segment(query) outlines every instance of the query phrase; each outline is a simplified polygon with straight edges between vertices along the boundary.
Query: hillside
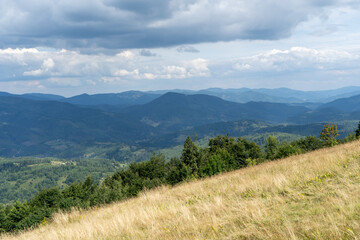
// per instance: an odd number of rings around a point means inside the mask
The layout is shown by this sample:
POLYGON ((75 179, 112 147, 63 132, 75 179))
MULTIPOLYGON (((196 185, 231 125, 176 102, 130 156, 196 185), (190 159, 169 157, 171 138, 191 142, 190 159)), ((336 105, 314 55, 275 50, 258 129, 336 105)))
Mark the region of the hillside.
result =
POLYGON ((320 107, 321 108, 335 108, 340 110, 344 112, 359 112, 360 110, 360 95, 356 95, 348 98, 341 98, 331 102, 325 104, 320 107))
POLYGON ((305 239, 356 239, 360 234, 359 218, 360 214, 360 141, 350 143, 317 151, 231 172, 202 180, 183 184, 173 188, 164 187, 143 193, 140 197, 89 211, 79 212, 75 211, 70 214, 58 214, 52 223, 44 224, 38 229, 15 236, 3 235, 2 239, 105 239, 305 239))
POLYGON ((0 156, 7 156, 42 155, 51 156, 55 153, 80 146, 89 145, 93 145, 100 142, 118 142, 125 141, 129 143, 149 138, 153 133, 153 128, 127 116, 119 113, 109 113, 94 109, 81 108, 71 104, 52 101, 37 101, 25 99, 17 97, 8 97, 2 96, 0 99, 0 156))
POLYGON ((281 122, 285 121, 289 118, 307 112, 308 108, 296 106, 290 106, 286 104, 261 102, 251 102, 244 104, 227 101, 217 97, 200 94, 192 95, 188 95, 170 92, 165 94, 149 103, 142 105, 134 106, 124 109, 124 113, 133 118, 163 130, 172 131, 187 129, 196 126, 223 121, 231 121, 243 119, 253 119, 272 122, 281 122))

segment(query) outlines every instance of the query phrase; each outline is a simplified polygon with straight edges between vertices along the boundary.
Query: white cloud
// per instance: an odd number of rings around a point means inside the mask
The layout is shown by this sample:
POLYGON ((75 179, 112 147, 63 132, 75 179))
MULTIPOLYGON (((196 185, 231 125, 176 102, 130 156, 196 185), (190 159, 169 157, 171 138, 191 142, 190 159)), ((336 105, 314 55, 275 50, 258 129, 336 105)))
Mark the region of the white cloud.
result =
POLYGON ((198 58, 186 63, 185 66, 187 66, 188 70, 188 77, 205 77, 210 75, 210 71, 208 67, 208 62, 206 59, 198 58))
POLYGON ((288 50, 282 50, 274 49, 270 51, 249 57, 245 57, 238 60, 233 66, 233 68, 239 71, 290 71, 300 71, 306 69, 316 69, 323 70, 337 68, 343 68, 346 66, 353 66, 359 58, 358 54, 343 51, 328 49, 320 50, 302 47, 293 47, 288 50))
POLYGON ((24 72, 24 76, 39 76, 49 72, 55 65, 54 61, 50 58, 44 60, 40 69, 30 71, 26 71, 24 72))
POLYGON ((23 48, 21 49, 17 48, 15 49, 9 48, 5 49, 0 49, 0 53, 1 55, 6 54, 12 55, 16 54, 33 53, 39 53, 39 51, 35 48, 23 48))
POLYGON ((135 55, 130 51, 128 50, 121 52, 116 55, 116 56, 127 59, 133 59, 135 55))
POLYGON ((116 71, 114 75, 116 76, 129 77, 135 78, 139 78, 139 71, 140 70, 136 69, 132 71, 130 71, 123 69, 116 71))

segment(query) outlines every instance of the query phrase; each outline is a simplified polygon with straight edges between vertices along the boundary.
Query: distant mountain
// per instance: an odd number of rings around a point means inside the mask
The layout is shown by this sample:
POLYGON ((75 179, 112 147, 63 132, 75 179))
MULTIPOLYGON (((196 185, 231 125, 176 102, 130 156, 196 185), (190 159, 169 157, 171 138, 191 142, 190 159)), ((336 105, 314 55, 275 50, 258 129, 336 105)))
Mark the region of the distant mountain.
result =
POLYGON ((52 101, 59 101, 63 99, 65 99, 65 97, 59 95, 51 94, 33 93, 28 93, 19 95, 17 94, 13 94, 5 92, 0 92, 0 96, 6 96, 17 97, 34 100, 52 101))
POLYGON ((153 94, 144 92, 136 91, 129 91, 125 92, 119 93, 97 94, 92 95, 84 94, 75 96, 61 100, 64 102, 67 102, 72 104, 89 106, 94 105, 109 105, 128 106, 133 105, 144 104, 149 102, 155 99, 161 95, 159 94, 153 94))
POLYGON ((213 92, 210 90, 202 90, 197 92, 197 93, 220 97, 221 98, 225 100, 241 103, 245 103, 253 101, 256 102, 263 102, 284 103, 297 103, 302 102, 301 100, 294 97, 285 98, 280 95, 278 96, 273 96, 263 93, 252 90, 241 89, 239 92, 233 91, 221 91, 213 92), (242 91, 242 90, 246 90, 247 91, 242 91))
POLYGON ((36 155, 41 154, 49 156, 56 152, 80 145, 113 142, 125 142, 129 143, 147 139, 154 135, 153 128, 136 120, 122 114, 103 112, 95 109, 83 108, 75 106, 70 104, 53 101, 37 101, 16 97, 6 97, 2 96, 0 99, 0 155, 6 156, 36 155))
POLYGON ((241 103, 246 103, 252 101, 272 102, 277 103, 306 103, 310 106, 312 102, 314 104, 319 103, 324 103, 332 101, 339 98, 348 97, 360 94, 360 87, 354 86, 331 90, 315 91, 305 91, 295 90, 287 88, 282 88, 268 89, 264 88, 254 89, 247 88, 231 89, 211 88, 197 91, 177 89, 171 90, 150 91, 149 93, 162 94, 169 92, 173 92, 185 94, 204 94, 212 96, 216 96, 226 100, 241 103))
POLYGON ((286 88, 282 88, 268 89, 264 88, 254 89, 247 88, 231 89, 211 88, 200 90, 188 90, 184 89, 164 90, 149 91, 145 92, 139 91, 129 91, 118 93, 96 94, 91 95, 87 94, 83 94, 67 98, 57 95, 33 93, 18 95, 4 92, 0 92, 0 96, 14 96, 36 100, 47 100, 67 102, 78 105, 88 106, 107 111, 117 112, 121 108, 134 105, 146 104, 166 93, 171 92, 179 93, 189 95, 206 94, 204 95, 215 96, 225 100, 239 103, 258 102, 287 103, 292 105, 303 106, 313 109, 324 103, 327 103, 342 98, 351 97, 356 95, 360 95, 360 87, 352 86, 333 90, 313 91, 303 91, 286 88))
POLYGON ((41 100, 56 101, 60 101, 64 99, 65 99, 65 97, 58 95, 51 94, 33 93, 30 93, 26 94, 18 95, 21 97, 34 100, 41 100))
POLYGON ((16 95, 5 92, 0 92, 0 96, 16 96, 16 95))
POLYGON ((272 122, 282 122, 291 117, 308 111, 306 107, 290 106, 285 104, 258 102, 251 102, 244 104, 226 101, 214 96, 202 95, 187 95, 176 93, 167 93, 147 104, 129 107, 123 110, 123 112, 136 119, 157 128, 169 131, 173 131, 190 128, 196 126, 223 121, 228 121, 244 119, 254 119, 272 122))
POLYGON ((323 102, 323 103, 331 101, 335 99, 340 98, 345 95, 348 96, 352 96, 357 94, 357 92, 360 92, 360 87, 353 86, 331 90, 313 91, 305 91, 295 90, 287 88, 267 89, 262 88, 260 89, 253 89, 253 91, 264 93, 271 96, 280 96, 284 98, 294 98, 299 99, 303 102, 323 102))
POLYGON ((360 112, 360 95, 356 95, 348 98, 344 98, 338 99, 334 101, 327 103, 321 106, 320 105, 320 109, 330 108, 334 108, 344 112, 360 112))
POLYGON ((307 112, 294 117, 289 117, 289 122, 300 124, 312 123, 317 122, 332 122, 348 120, 355 120, 360 121, 360 95, 356 95, 348 98, 343 98, 327 103, 321 105, 316 109, 307 112))

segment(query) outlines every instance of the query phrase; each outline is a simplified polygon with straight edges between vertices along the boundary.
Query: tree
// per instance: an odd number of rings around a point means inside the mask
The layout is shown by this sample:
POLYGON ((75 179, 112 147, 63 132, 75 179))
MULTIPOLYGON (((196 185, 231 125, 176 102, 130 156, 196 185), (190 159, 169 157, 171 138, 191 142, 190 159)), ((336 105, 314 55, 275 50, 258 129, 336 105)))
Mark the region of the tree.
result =
POLYGON ((228 136, 230 135, 222 136, 224 135, 219 135, 214 138, 209 139, 209 150, 210 154, 216 153, 219 149, 225 149, 229 150, 234 144, 235 143, 235 139, 231 137, 228 136))
POLYGON ((324 125, 323 129, 320 134, 320 138, 323 142, 325 146, 330 146, 328 147, 334 146, 338 144, 338 140, 335 138, 339 135, 338 133, 338 129, 336 124, 326 124, 328 125, 324 125))
POLYGON ((275 158, 279 159, 282 158, 288 157, 294 155, 299 154, 301 153, 301 149, 297 146, 294 145, 290 143, 284 143, 280 145, 276 154, 275 158))
POLYGON ((48 189, 44 189, 42 190, 38 193, 36 195, 30 202, 31 205, 36 207, 53 208, 57 208, 62 198, 62 195, 60 191, 56 188, 52 188, 48 189))
POLYGON ((293 143, 304 151, 306 152, 311 151, 315 151, 313 150, 319 149, 323 147, 323 142, 315 136, 307 136, 307 137, 299 139, 300 140, 295 141, 295 143, 293 143))
POLYGON ((269 136, 266 141, 265 150, 266 158, 271 160, 275 159, 279 146, 279 142, 276 138, 275 136, 269 136))
POLYGON ((192 174, 196 175, 198 170, 199 151, 198 148, 193 142, 189 136, 188 136, 185 142, 184 143, 181 159, 184 164, 190 168, 192 174))
POLYGON ((256 143, 248 141, 247 139, 243 138, 238 138, 236 142, 229 151, 234 157, 236 161, 237 167, 236 165, 237 168, 246 167, 248 164, 249 159, 257 160, 258 162, 262 160, 260 159, 263 158, 263 153, 260 147, 256 143))
POLYGON ((0 206, 0 235, 1 233, 6 231, 6 217, 5 208, 1 203, 0 206))
POLYGON ((358 124, 358 127, 356 131, 356 138, 359 139, 360 137, 360 121, 358 124))
POLYGON ((216 152, 217 153, 210 156, 205 166, 201 171, 203 176, 209 176, 226 171, 230 170, 235 169, 235 160, 233 156, 225 149, 220 149, 216 152))

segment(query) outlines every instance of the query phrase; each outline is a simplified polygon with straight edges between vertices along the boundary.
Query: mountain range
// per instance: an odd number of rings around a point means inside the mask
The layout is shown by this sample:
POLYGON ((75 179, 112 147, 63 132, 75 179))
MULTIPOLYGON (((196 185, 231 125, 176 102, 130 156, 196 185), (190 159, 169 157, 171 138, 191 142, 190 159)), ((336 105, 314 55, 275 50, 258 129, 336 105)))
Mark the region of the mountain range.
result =
POLYGON ((323 104, 319 102, 339 96, 353 94, 360 89, 355 87, 328 91, 316 92, 304 92, 288 89, 211 89, 196 92, 192 91, 178 90, 174 92, 148 92, 130 91, 122 93, 110 94, 81 95, 68 98, 50 94, 28 94, 18 95, 0 92, 0 156, 23 156, 27 155, 48 156, 73 149, 81 149, 85 147, 102 144, 122 143, 155 149, 161 147, 170 147, 181 143, 183 136, 196 134, 200 137, 211 136, 228 133, 234 136, 240 136, 278 132, 294 134, 302 136, 309 135, 317 135, 325 122, 341 122, 342 137, 356 129, 356 123, 360 118, 360 95, 337 99, 323 104), (246 96, 253 92, 267 95, 290 100, 286 103, 258 101, 249 101, 245 103, 223 100, 232 96, 242 97, 240 91, 246 96), (295 104, 297 98, 303 101, 318 100, 317 107, 306 107, 301 103, 295 104))

